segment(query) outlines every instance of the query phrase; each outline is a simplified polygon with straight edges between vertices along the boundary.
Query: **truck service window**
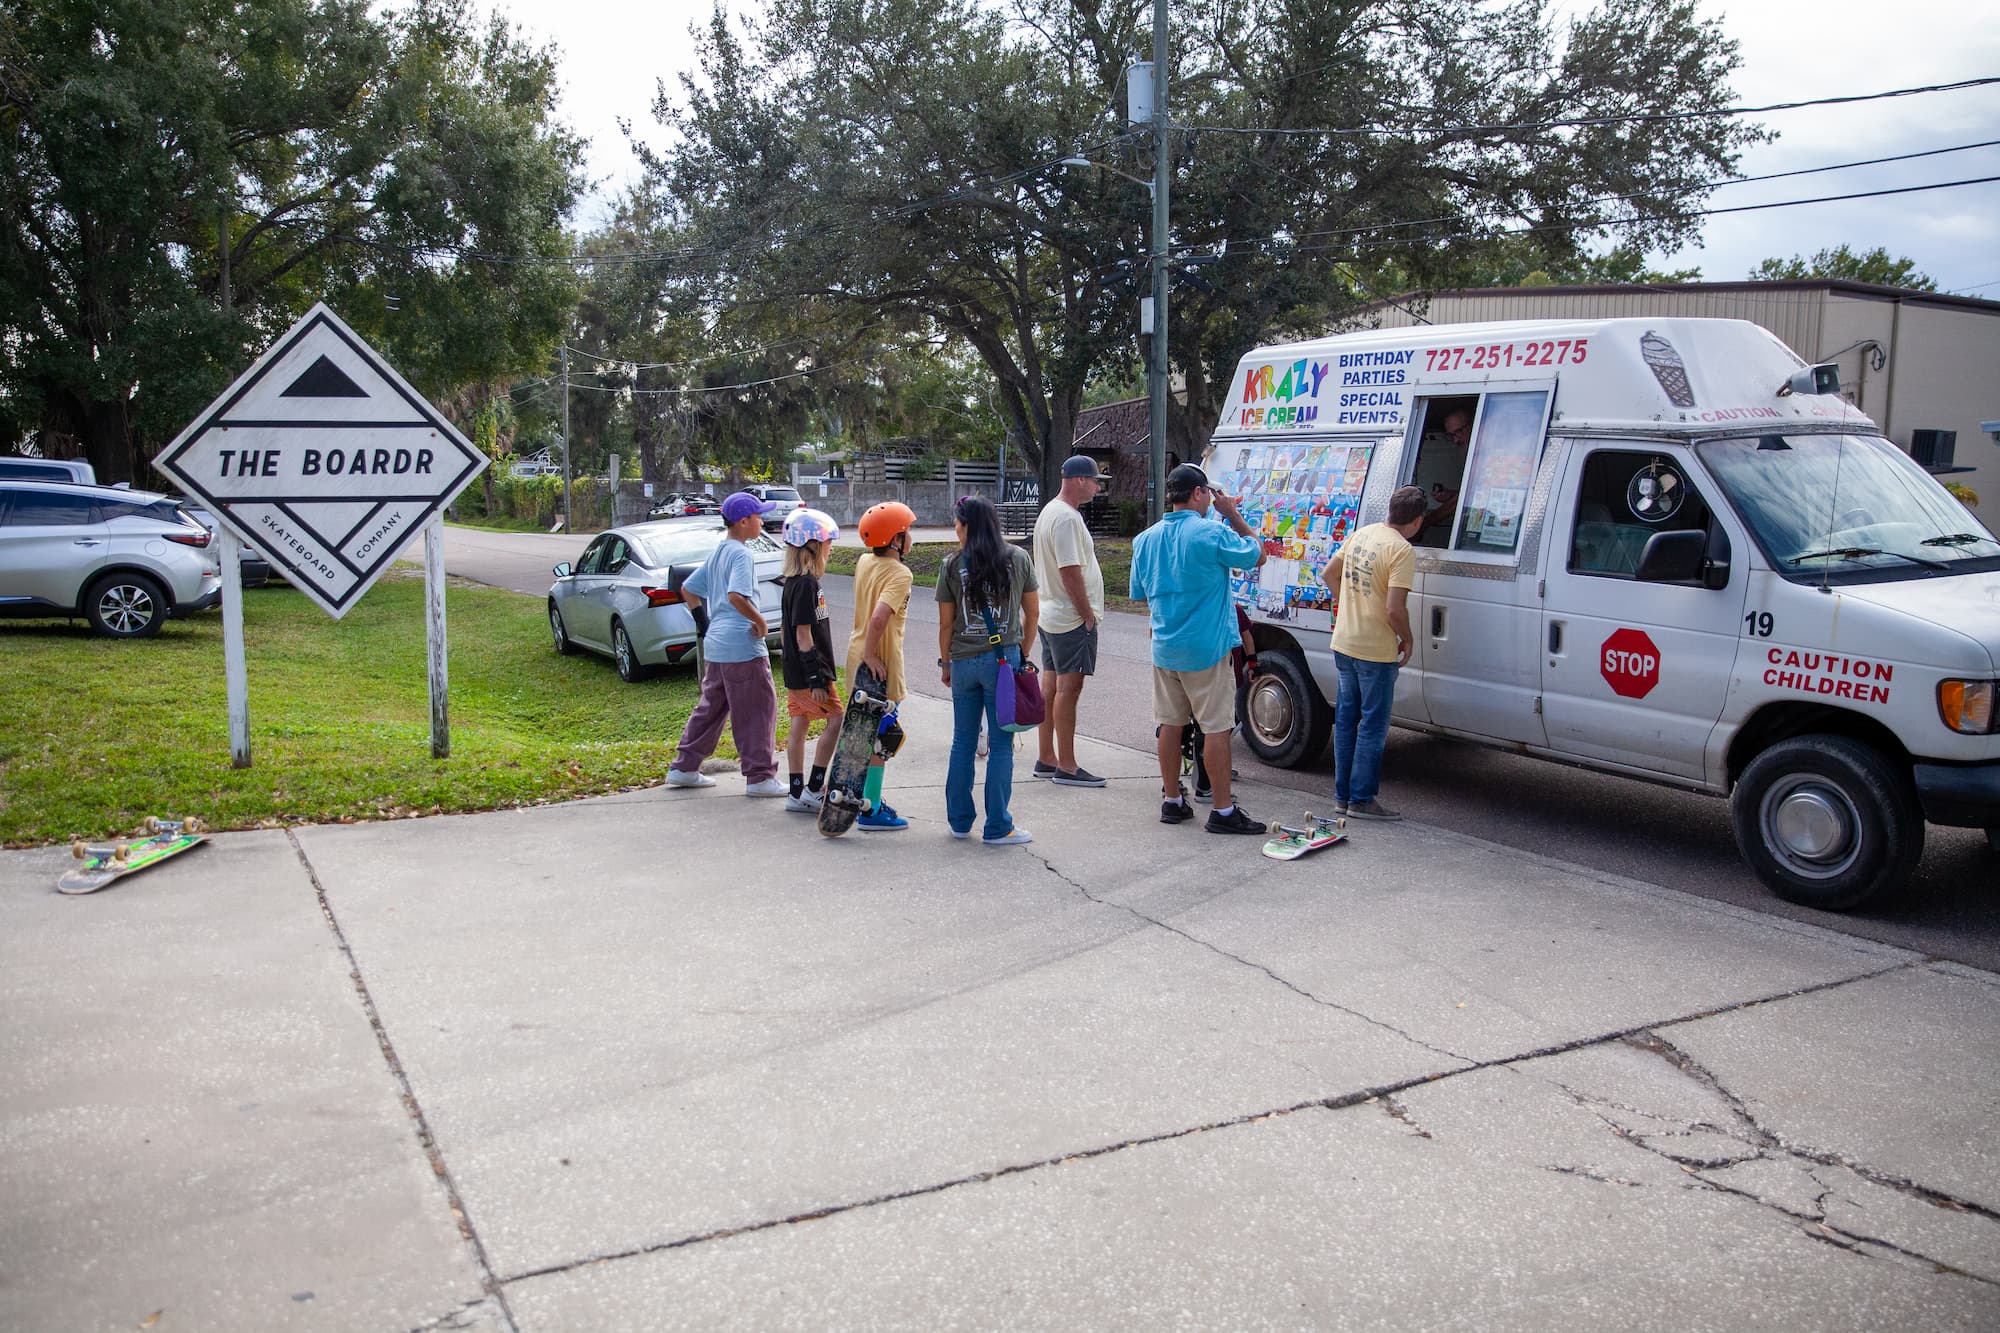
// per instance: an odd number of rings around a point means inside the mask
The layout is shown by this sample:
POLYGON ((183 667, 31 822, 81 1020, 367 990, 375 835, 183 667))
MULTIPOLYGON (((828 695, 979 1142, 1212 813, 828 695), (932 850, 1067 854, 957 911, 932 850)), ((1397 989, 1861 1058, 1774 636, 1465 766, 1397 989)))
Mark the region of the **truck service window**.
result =
POLYGON ((1656 453, 1625 450, 1597 450, 1586 459, 1577 498, 1576 517, 1571 539, 1568 567, 1572 573, 1630 579, 1648 540, 1655 531, 1710 530, 1710 508, 1686 477, 1686 470, 1671 458, 1656 453))
POLYGON ((1545 390, 1487 393, 1482 400, 1473 438, 1471 459, 1460 500, 1458 525, 1452 545, 1456 551, 1508 555, 1515 553, 1543 441, 1548 395, 1545 390))
POLYGON ((1459 506, 1479 399, 1476 395, 1431 398, 1426 405, 1423 427, 1418 442, 1409 483, 1423 489, 1430 498, 1423 528, 1414 544, 1434 548, 1448 547, 1459 506))

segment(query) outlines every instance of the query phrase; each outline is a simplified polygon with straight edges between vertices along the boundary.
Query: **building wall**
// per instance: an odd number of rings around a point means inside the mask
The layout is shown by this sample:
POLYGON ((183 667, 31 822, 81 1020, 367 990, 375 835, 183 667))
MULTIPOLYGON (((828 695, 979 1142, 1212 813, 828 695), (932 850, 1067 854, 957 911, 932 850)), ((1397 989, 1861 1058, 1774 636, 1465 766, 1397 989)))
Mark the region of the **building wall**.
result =
POLYGON ((2000 448, 1978 423, 2000 415, 2000 317, 1970 310, 1907 304, 1902 308, 1894 351, 1886 373, 1890 385, 1887 436, 1908 450, 1915 429, 1956 430, 1956 463, 1976 470, 1949 478, 1968 485, 1982 497, 1978 510, 1990 528, 2000 529, 2000 448))

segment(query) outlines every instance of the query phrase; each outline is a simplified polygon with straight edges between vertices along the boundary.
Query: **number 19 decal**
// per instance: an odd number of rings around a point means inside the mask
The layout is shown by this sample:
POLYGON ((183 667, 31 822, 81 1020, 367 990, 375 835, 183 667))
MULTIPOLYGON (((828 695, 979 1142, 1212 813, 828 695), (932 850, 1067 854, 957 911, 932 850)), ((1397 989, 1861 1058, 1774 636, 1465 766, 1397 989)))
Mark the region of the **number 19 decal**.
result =
POLYGON ((1752 611, 1745 616, 1746 634, 1756 637, 1770 638, 1774 632, 1774 616, 1768 611, 1752 611))

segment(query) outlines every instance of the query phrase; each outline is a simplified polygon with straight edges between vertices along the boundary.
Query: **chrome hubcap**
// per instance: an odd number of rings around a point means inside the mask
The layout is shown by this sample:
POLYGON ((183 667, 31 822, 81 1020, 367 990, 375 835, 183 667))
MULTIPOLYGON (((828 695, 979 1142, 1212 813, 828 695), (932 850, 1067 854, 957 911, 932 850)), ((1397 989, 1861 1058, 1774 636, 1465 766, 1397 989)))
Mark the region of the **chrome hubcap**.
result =
POLYGON ((555 645, 559 650, 565 643, 565 634, 559 612, 551 607, 549 614, 550 628, 555 645))
POLYGON ((1288 690, 1277 681, 1264 676, 1253 684, 1246 706, 1248 722, 1262 742, 1273 746, 1280 744, 1287 738, 1294 725, 1294 706, 1288 690))
POLYGON ((1853 864, 1860 852, 1861 815, 1849 797, 1839 787, 1807 774, 1780 781, 1767 795, 1763 804, 1763 824, 1766 844, 1788 870, 1805 878, 1822 879, 1837 875, 1853 864))
POLYGON ((621 673, 629 674, 632 667, 631 649, 628 637, 622 627, 616 631, 614 638, 614 650, 621 673))
POLYGON ((108 589, 100 600, 99 608, 100 618, 117 633, 131 633, 148 625, 155 614, 151 596, 142 588, 136 585, 119 585, 108 589))

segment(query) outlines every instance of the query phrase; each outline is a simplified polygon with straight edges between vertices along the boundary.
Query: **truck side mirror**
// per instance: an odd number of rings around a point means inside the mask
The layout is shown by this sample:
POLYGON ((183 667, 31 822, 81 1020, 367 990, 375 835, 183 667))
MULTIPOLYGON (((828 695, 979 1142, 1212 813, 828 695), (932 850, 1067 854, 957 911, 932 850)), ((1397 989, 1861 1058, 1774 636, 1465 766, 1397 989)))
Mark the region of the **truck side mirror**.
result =
POLYGON ((572 576, 573 570, 570 562, 562 562, 553 567, 552 574, 558 578, 567 578, 572 576))
POLYGON ((1706 532, 1699 530, 1655 532, 1643 548, 1634 577, 1639 582, 1689 582, 1702 578, 1707 555, 1708 537, 1706 532))

